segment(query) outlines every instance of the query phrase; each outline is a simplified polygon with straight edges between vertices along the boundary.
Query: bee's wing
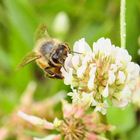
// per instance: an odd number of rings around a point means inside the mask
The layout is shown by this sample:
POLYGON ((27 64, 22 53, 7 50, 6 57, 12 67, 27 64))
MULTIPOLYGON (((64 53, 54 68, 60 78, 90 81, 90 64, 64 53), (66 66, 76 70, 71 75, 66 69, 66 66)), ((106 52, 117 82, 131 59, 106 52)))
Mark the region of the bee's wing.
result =
POLYGON ((19 69, 19 68, 23 67, 29 63, 41 57, 41 56, 37 54, 34 52, 30 52, 30 53, 26 55, 18 66, 17 68, 19 69))
POLYGON ((47 30, 47 26, 44 24, 40 24, 37 29, 35 35, 35 39, 36 41, 42 38, 44 38, 49 39, 50 37, 47 30))

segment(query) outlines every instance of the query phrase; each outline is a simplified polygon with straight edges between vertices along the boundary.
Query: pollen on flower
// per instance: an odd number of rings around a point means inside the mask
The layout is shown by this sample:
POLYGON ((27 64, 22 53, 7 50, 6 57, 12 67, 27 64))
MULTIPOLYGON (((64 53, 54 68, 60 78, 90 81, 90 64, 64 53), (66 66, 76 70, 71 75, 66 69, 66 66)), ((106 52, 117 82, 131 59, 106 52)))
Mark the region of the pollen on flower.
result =
POLYGON ((73 51, 78 53, 70 54, 69 54, 65 61, 64 68, 60 69, 64 77, 64 82, 66 85, 70 85, 73 91, 70 95, 71 96, 72 96, 73 103, 83 103, 87 101, 87 98, 84 101, 83 94, 86 98, 89 94, 90 95, 90 99, 87 105, 88 106, 92 105, 95 106, 97 111, 103 112, 103 114, 105 114, 107 107, 108 106, 104 104, 105 100, 107 105, 107 100, 109 100, 115 105, 119 107, 123 107, 126 106, 129 101, 129 94, 133 89, 135 85, 135 80, 139 74, 140 70, 139 66, 131 61, 131 57, 127 51, 127 50, 112 45, 110 39, 101 38, 97 42, 93 43, 93 49, 91 49, 89 45, 88 45, 83 37, 81 40, 75 42, 74 46, 73 51), (98 106, 96 105, 101 105, 99 110, 98 106), (102 106, 103 108, 102 110, 101 108, 102 106))
POLYGON ((82 120, 74 118, 74 117, 70 118, 66 118, 63 122, 61 128, 61 132, 63 137, 64 135, 64 139, 67 140, 80 140, 84 139, 86 131, 84 123, 83 124, 82 120))

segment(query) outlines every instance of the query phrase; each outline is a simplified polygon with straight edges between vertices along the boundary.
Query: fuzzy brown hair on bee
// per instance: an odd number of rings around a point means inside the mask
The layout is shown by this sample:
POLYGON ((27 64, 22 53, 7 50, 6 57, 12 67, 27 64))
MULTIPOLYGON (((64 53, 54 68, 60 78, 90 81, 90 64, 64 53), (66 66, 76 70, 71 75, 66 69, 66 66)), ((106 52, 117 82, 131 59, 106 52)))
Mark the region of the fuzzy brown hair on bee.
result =
POLYGON ((25 57, 20 64, 19 67, 22 67, 29 63, 33 61, 36 61, 37 65, 45 72, 46 76, 52 78, 63 79, 63 77, 60 70, 61 68, 64 64, 64 62, 67 56, 70 52, 70 50, 67 44, 59 41, 60 40, 50 38, 47 33, 47 36, 46 33, 46 29, 44 26, 40 28, 44 30, 44 32, 41 30, 39 31, 44 33, 44 35, 40 34, 42 35, 37 39, 35 47, 31 53, 30 53, 26 56, 25 57))

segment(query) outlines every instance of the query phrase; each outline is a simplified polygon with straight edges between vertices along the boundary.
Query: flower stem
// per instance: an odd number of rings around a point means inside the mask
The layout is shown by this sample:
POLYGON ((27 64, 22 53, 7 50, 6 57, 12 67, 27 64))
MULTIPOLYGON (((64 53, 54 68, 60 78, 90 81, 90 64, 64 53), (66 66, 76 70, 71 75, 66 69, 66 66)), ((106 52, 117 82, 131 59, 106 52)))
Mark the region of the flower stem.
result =
MULTIPOLYGON (((110 131, 108 131, 106 132, 106 136, 109 140, 113 140, 113 137, 110 131)), ((108 125, 107 116, 105 115, 101 115, 103 120, 104 124, 108 125)))
POLYGON ((126 0, 121 0, 120 11, 120 35, 121 43, 121 47, 124 48, 126 47, 126 23, 125 19, 126 5, 126 0))

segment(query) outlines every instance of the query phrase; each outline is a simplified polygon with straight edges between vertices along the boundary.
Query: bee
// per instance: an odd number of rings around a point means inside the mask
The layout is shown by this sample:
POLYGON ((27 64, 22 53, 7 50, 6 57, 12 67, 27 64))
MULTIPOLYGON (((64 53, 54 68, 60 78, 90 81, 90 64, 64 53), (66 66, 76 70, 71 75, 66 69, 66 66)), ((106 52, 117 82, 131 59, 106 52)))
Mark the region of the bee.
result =
POLYGON ((37 35, 36 44, 32 52, 31 52, 25 56, 22 61, 19 65, 18 67, 22 67, 30 63, 31 62, 36 61, 37 65, 44 71, 46 76, 50 78, 63 79, 63 78, 62 74, 60 70, 63 66, 66 58, 70 52, 70 48, 69 48, 68 44, 59 41, 59 40, 52 38, 49 37, 47 32, 47 28, 46 25, 42 25, 38 27, 37 35))

